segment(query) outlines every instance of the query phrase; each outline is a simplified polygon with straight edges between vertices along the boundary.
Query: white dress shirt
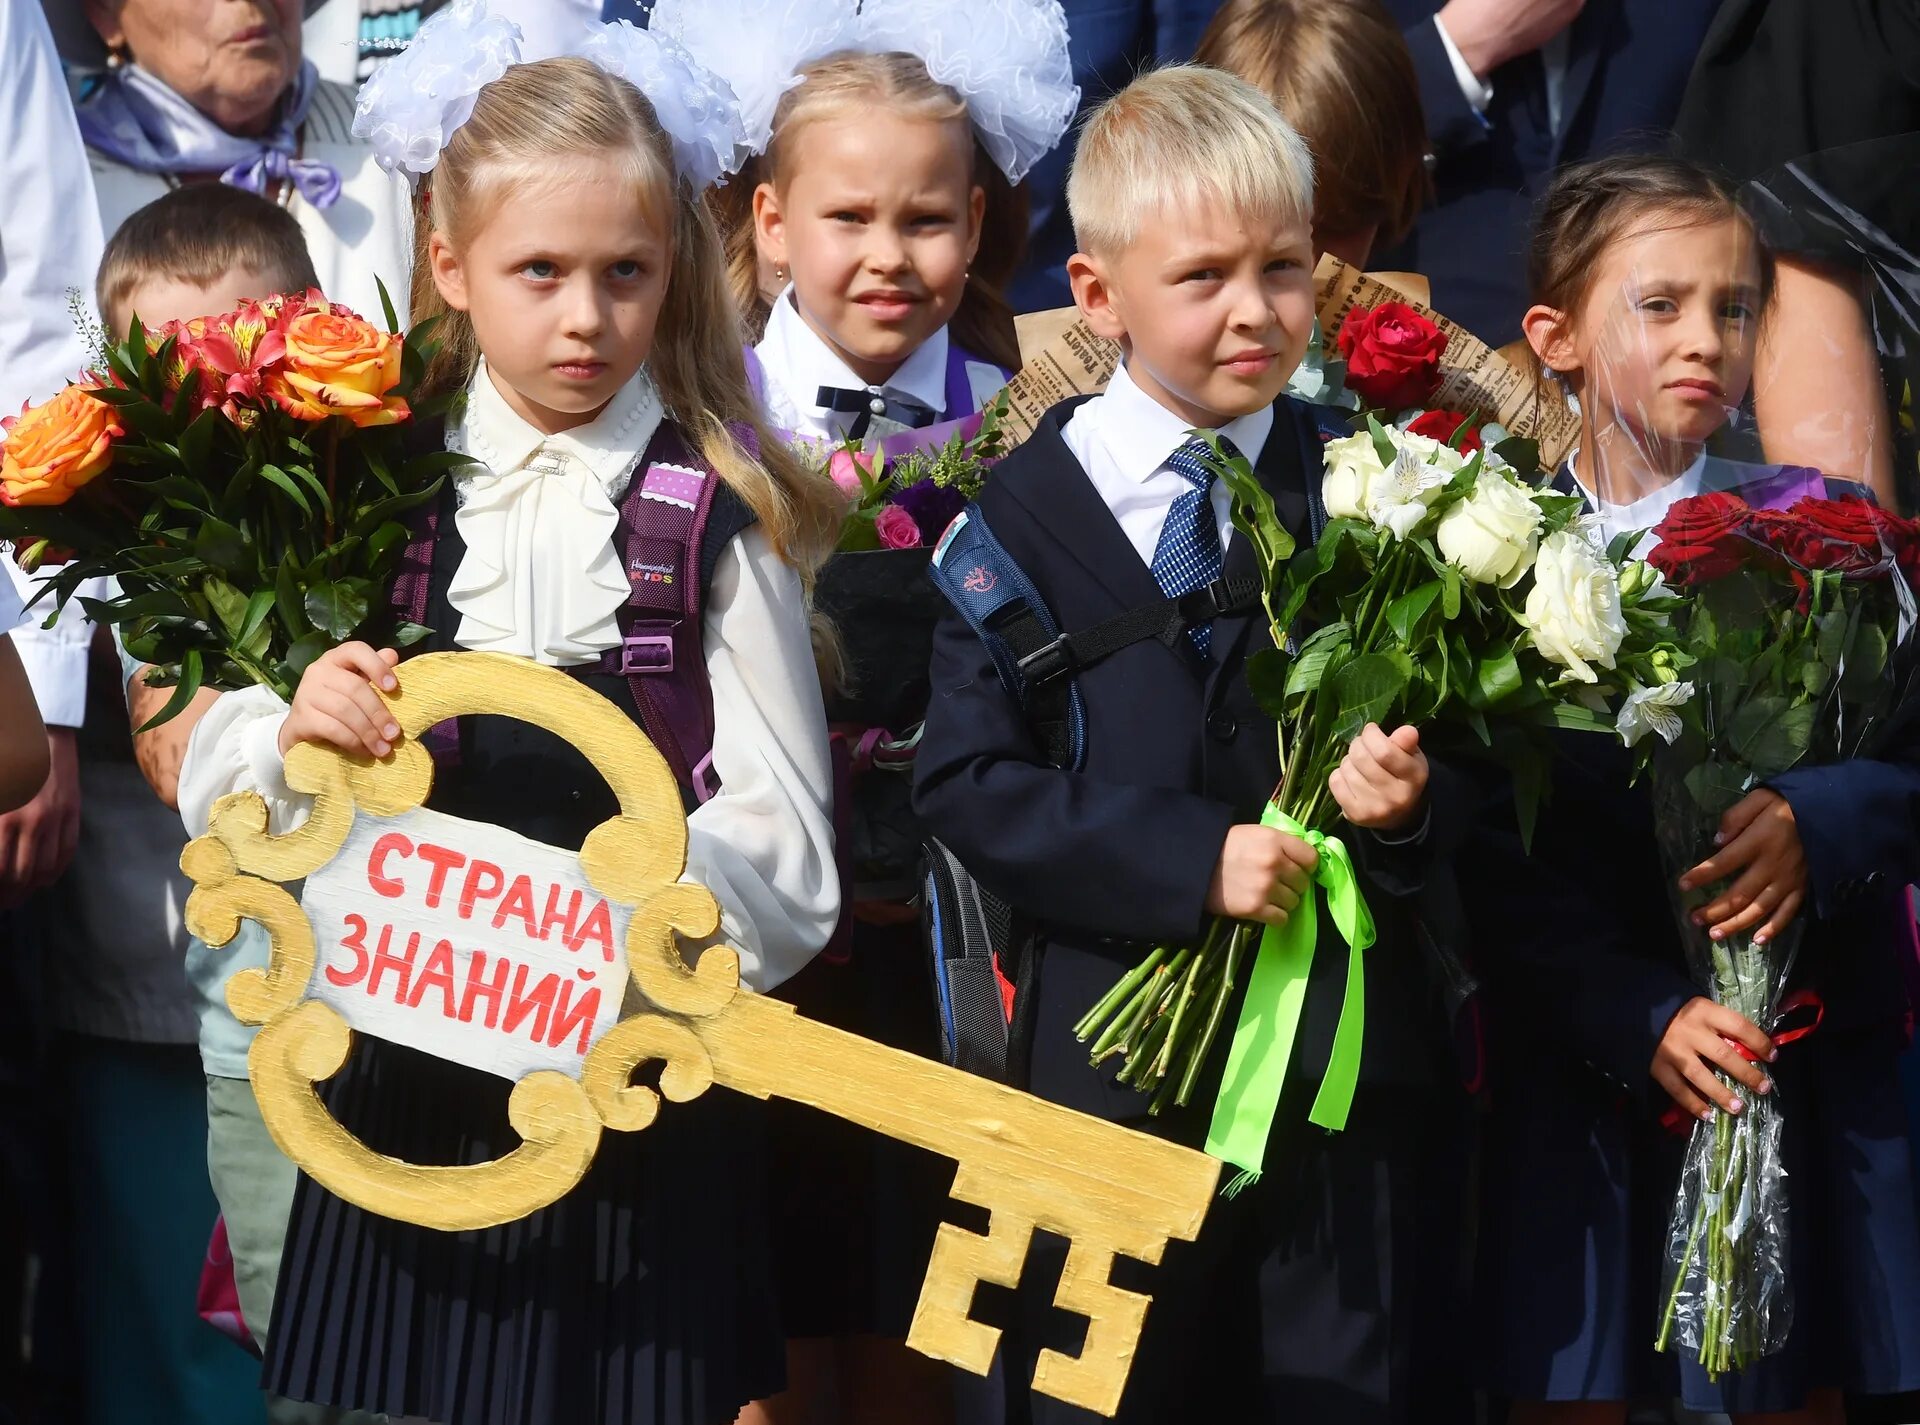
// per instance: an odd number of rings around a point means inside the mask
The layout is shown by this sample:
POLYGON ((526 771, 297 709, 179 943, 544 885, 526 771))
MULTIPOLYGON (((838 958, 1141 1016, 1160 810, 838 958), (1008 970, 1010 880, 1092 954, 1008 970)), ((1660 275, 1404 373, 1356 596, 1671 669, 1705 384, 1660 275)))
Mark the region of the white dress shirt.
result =
MULTIPOLYGON (((813 656, 805 596, 798 573, 776 554, 763 531, 754 525, 735 538, 719 557, 703 616, 704 649, 714 711, 713 767, 721 782, 719 793, 689 814, 688 879, 710 888, 722 909, 721 940, 740 951, 743 982, 763 992, 788 979, 825 945, 838 919, 841 899, 832 828, 832 776, 823 704, 813 656)), ((220 696, 194 730, 179 780, 179 806, 189 833, 203 834, 214 802, 227 793, 247 789, 263 795, 276 834, 304 821, 312 800, 287 787, 277 739, 289 709, 270 689, 254 688, 220 696)), ((574 520, 552 522, 555 572, 571 564, 576 586, 567 597, 581 607, 601 597, 590 575, 612 546, 595 510, 583 507, 574 520)), ((547 442, 501 403, 484 420, 490 436, 508 450, 547 442)), ((638 420, 627 427, 628 465, 645 445, 638 420)), ((539 496, 542 519, 559 492, 585 488, 569 479, 539 496)), ((487 408, 483 391, 470 392, 469 430, 474 407, 487 408)), ((455 575, 455 588, 468 581, 471 551, 455 575)), ((509 571, 538 592, 526 570, 509 571)), ((555 657, 540 651, 535 660, 553 665, 555 657)))
POLYGON ((0 188, 6 203, 0 211, 0 416, 16 415, 24 403, 48 399, 91 362, 91 355, 69 309, 69 293, 77 290, 88 312, 104 242, 83 145, 51 34, 38 0, 0 0, 0 135, 0 188))
MULTIPOLYGON (((1187 441, 1191 428, 1184 419, 1152 398, 1132 380, 1124 363, 1115 372, 1104 392, 1081 405, 1063 426, 1060 434, 1144 563, 1150 566, 1173 501, 1193 488, 1189 479, 1168 467, 1168 459, 1187 441)), ((1273 410, 1268 406, 1229 422, 1218 430, 1250 462, 1257 462, 1274 424, 1273 410)), ((1231 493, 1223 481, 1216 480, 1209 493, 1224 553, 1232 534, 1231 493)))
MULTIPOLYGON (((25 403, 47 400, 93 359, 71 311, 70 293, 79 292, 83 309, 91 313, 94 282, 103 249, 102 227, 86 155, 47 20, 37 0, 0 0, 0 132, 8 139, 0 152, 0 189, 7 197, 0 215, 0 415, 15 415, 25 403)), ((87 648, 92 629, 78 610, 48 631, 38 627, 53 607, 49 601, 36 607, 13 637, 47 725, 77 727, 84 718, 87 648)), ((37 584, 5 560, 14 591, 30 600, 37 584)), ((105 597, 105 581, 91 581, 77 592, 85 597, 105 597)))
MULTIPOLYGON (((1632 557, 1643 559, 1657 542, 1652 532, 1678 500, 1717 489, 1738 488, 1740 465, 1730 465, 1732 476, 1724 483, 1708 480, 1708 457, 1704 446, 1693 462, 1670 482, 1630 502, 1618 504, 1610 502, 1594 491, 1586 489, 1575 475, 1574 483, 1585 495, 1592 511, 1599 519, 1604 542, 1609 543, 1620 534, 1630 530, 1646 531, 1632 552, 1632 557)), ((1577 449, 1568 455, 1567 469, 1576 470, 1577 449)))
POLYGON ((448 596, 461 621, 455 637, 464 648, 530 657, 559 667, 593 662, 621 641, 616 612, 629 598, 630 586, 613 540, 619 524, 618 503, 665 413, 656 389, 644 370, 623 388, 591 423, 557 435, 545 436, 512 411, 482 362, 461 417, 448 426, 447 447, 480 463, 454 474, 459 500, 456 523, 467 550, 448 596), (580 550, 596 551, 582 567, 580 550))
MULTIPOLYGON (((938 418, 951 419, 970 413, 946 410, 946 376, 950 345, 949 331, 944 325, 924 341, 886 382, 876 386, 862 380, 799 314, 790 287, 773 302, 763 337, 754 349, 765 374, 764 400, 772 425, 807 440, 834 443, 842 442, 857 413, 831 411, 815 403, 820 387, 858 390, 904 398, 932 410, 938 418)), ((989 363, 969 361, 966 367, 976 410, 1005 385, 1004 374, 989 363)))
MULTIPOLYGON (((1571 28, 1562 30, 1544 42, 1539 48, 1542 64, 1551 133, 1559 134, 1562 129, 1565 84, 1571 52, 1571 28)), ((1458 86, 1468 105, 1483 118, 1494 94, 1491 80, 1477 75, 1457 47, 1437 14, 1434 23, 1458 86)))

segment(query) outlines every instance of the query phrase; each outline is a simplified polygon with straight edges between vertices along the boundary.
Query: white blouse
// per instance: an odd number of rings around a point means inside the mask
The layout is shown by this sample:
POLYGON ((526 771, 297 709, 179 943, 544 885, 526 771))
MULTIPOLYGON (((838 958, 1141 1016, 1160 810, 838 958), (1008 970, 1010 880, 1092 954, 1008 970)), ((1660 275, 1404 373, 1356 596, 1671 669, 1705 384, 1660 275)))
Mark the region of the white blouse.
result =
MULTIPOLYGON (((740 951, 743 982, 763 993, 789 978, 825 945, 838 919, 841 901, 832 830, 832 781, 827 732, 800 576, 776 554, 763 531, 754 525, 733 539, 718 560, 703 615, 705 656, 714 709, 713 767, 722 784, 716 796, 690 813, 687 879, 710 888, 722 909, 721 940, 740 951)), ((652 420, 632 414, 648 408, 631 386, 569 441, 541 436, 500 401, 483 372, 470 392, 464 431, 472 454, 493 450, 515 468, 465 477, 485 508, 477 521, 458 515, 463 538, 473 529, 492 543, 468 547, 452 586, 483 591, 469 600, 454 639, 467 648, 474 607, 508 610, 510 618, 488 612, 477 625, 496 648, 577 622, 575 613, 605 606, 606 592, 597 572, 612 552, 612 529, 599 508, 617 499, 603 475, 617 456, 627 478, 659 419, 651 386, 652 420), (528 539, 554 541, 529 559, 528 539), (533 453, 559 456, 536 469, 533 453)), ((194 730, 179 779, 179 806, 189 833, 199 836, 218 797, 243 789, 263 795, 276 833, 303 822, 312 799, 287 787, 277 742, 288 708, 270 689, 258 687, 221 696, 194 730)), ((610 648, 620 639, 609 620, 573 629, 570 648, 610 648)), ((535 660, 558 667, 563 658, 542 645, 535 660)))
MULTIPOLYGON (((902 397, 929 409, 945 420, 971 413, 946 410, 946 376, 950 344, 948 329, 944 325, 927 338, 885 383, 875 386, 862 380, 799 314, 790 287, 773 302, 763 337, 754 349, 765 374, 764 402, 773 426, 806 440, 837 444, 844 439, 855 413, 831 411, 815 403, 822 386, 902 397)), ((1005 384, 1004 374, 989 363, 968 361, 967 371, 974 410, 983 407, 1005 384)))

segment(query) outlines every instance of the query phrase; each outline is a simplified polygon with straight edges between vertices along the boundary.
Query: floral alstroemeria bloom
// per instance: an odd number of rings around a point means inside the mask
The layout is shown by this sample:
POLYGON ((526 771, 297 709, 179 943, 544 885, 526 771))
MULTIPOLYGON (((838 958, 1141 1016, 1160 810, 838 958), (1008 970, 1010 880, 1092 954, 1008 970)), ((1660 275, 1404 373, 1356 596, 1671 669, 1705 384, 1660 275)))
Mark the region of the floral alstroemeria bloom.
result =
POLYGON ((1632 747, 1651 730, 1671 745, 1684 729, 1678 709, 1690 701, 1694 693, 1694 684, 1687 680, 1647 687, 1636 687, 1625 698, 1617 718, 1616 727, 1624 745, 1632 747))
POLYGON ((1397 539, 1406 540, 1428 515, 1431 501, 1446 484, 1450 473, 1424 461, 1411 447, 1402 445, 1394 462, 1370 487, 1367 508, 1368 518, 1376 528, 1390 531, 1397 539))
POLYGON ((1541 544, 1534 566, 1535 581, 1520 618, 1543 657, 1568 669, 1568 676, 1589 684, 1599 681, 1591 663, 1610 670, 1627 631, 1616 569, 1578 535, 1566 530, 1548 536, 1541 544))

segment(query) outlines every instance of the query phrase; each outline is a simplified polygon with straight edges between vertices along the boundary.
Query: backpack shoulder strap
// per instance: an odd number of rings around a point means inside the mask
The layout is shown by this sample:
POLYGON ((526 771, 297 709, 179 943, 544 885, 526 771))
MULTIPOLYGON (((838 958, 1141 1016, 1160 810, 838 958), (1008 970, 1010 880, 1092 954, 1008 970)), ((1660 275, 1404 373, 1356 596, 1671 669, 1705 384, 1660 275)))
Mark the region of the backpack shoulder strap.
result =
POLYGON ((934 550, 930 576, 989 650, 1003 684, 1018 698, 1051 761, 1062 767, 1079 768, 1084 757, 1085 712, 1075 675, 1125 648, 1152 639, 1172 647, 1192 627, 1219 617, 1244 612, 1258 604, 1262 586, 1257 578, 1222 579, 1178 597, 1163 597, 1070 634, 1062 634, 1028 577, 989 530, 977 507, 970 507, 955 519, 934 550))
POLYGON ((1084 758, 1085 716, 1078 685, 1069 679, 1028 680, 1021 664, 1060 638, 1058 626, 1029 578, 995 537, 977 506, 971 505, 952 522, 934 548, 929 567, 930 577, 987 648, 1002 682, 1020 703, 1050 762, 1060 767, 1077 768, 1084 758))
POLYGON ((718 791, 711 764, 714 724, 712 696, 705 665, 702 615, 705 594, 702 555, 720 478, 690 447, 676 427, 664 421, 635 473, 620 508, 620 549, 631 592, 619 615, 624 641, 603 658, 601 671, 627 678, 644 730, 666 758, 678 782, 702 803, 718 791))

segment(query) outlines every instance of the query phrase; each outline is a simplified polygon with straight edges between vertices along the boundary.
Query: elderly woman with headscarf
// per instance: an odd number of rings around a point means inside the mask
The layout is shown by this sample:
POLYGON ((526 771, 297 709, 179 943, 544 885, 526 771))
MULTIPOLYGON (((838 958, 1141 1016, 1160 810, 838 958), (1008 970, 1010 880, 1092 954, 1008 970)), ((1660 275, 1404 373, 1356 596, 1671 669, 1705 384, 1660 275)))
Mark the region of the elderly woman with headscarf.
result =
POLYGON ((47 6, 69 64, 84 72, 77 90, 77 113, 107 234, 132 212, 179 184, 219 180, 261 194, 285 205, 300 223, 326 295, 376 319, 382 314, 377 282, 399 299, 408 289, 411 219, 406 187, 377 168, 369 150, 351 135, 354 96, 350 88, 322 80, 302 53, 302 22, 309 0, 51 0, 47 6))

